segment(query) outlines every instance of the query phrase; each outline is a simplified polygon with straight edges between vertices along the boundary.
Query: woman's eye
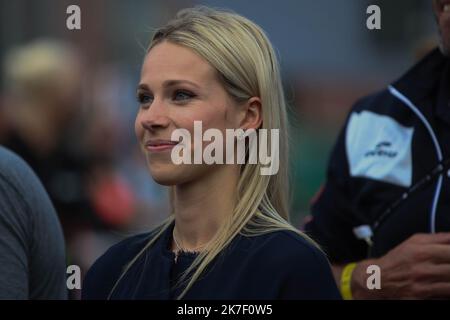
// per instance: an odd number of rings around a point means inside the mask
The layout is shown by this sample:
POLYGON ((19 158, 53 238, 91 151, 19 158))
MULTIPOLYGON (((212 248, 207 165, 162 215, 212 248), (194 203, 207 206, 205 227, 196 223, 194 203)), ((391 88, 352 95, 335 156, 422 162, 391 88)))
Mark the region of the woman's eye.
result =
POLYGON ((152 102, 153 98, 151 95, 144 93, 140 93, 137 95, 137 99, 140 104, 147 104, 152 102))
POLYGON ((173 99, 177 101, 184 101, 193 98, 195 95, 189 92, 185 91, 177 91, 174 93, 174 97, 173 99))

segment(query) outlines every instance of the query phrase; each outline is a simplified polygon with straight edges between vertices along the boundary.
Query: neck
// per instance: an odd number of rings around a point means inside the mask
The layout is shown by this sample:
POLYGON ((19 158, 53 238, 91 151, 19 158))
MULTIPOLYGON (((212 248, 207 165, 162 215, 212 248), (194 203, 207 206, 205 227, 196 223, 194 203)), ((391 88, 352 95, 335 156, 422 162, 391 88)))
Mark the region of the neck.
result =
POLYGON ((175 219, 175 228, 174 232, 178 242, 182 245, 183 249, 190 251, 197 251, 201 247, 211 241, 225 220, 229 218, 233 212, 236 201, 236 190, 239 177, 239 167, 234 165, 222 165, 207 173, 200 179, 181 185, 175 187, 174 201, 175 219))

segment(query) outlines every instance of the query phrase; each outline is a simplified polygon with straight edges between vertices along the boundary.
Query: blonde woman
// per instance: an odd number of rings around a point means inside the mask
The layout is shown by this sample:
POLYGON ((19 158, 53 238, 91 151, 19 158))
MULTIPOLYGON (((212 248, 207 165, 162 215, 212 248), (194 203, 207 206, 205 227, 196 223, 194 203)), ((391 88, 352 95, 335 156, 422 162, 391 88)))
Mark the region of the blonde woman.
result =
MULTIPOLYGON (((146 157, 151 175, 158 183, 171 187, 172 215, 153 231, 126 239, 113 247, 97 260, 86 276, 83 291, 83 299, 338 299, 339 295, 326 257, 308 238, 288 223, 287 117, 278 64, 273 48, 262 30, 246 18, 230 12, 197 7, 180 11, 176 18, 155 33, 144 60, 137 94, 140 106, 135 125, 136 134, 146 157), (262 163, 206 164, 174 164, 172 151, 180 141, 172 139, 174 131, 182 129, 194 137, 194 121, 201 121, 203 130, 216 129, 225 134, 227 129, 260 130, 278 129, 279 137, 276 147, 269 138, 268 150, 279 150, 279 166, 276 174, 268 175, 261 174, 262 163)), ((194 153, 195 146, 186 152, 194 153)), ((199 148, 204 148, 209 143, 203 143, 199 148)))

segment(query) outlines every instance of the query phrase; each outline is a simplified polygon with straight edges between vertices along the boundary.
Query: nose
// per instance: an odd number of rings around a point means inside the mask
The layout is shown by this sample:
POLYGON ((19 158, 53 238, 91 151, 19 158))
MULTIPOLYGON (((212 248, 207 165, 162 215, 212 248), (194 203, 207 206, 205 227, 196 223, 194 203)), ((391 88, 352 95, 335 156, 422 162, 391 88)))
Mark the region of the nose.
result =
POLYGON ((167 110, 162 102, 159 102, 155 99, 152 104, 149 108, 143 111, 140 118, 140 123, 143 129, 154 132, 159 129, 167 128, 170 122, 167 112, 167 110))

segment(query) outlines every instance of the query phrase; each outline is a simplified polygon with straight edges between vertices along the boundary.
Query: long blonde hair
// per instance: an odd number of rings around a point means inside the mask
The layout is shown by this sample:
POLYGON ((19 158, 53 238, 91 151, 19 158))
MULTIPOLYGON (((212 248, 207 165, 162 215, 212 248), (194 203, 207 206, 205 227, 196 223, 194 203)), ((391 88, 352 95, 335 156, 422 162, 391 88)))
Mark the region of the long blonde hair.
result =
MULTIPOLYGON (((277 58, 269 40, 261 28, 249 20, 232 12, 200 6, 182 10, 165 26, 157 30, 147 51, 163 41, 168 41, 191 49, 207 61, 216 69, 225 89, 232 98, 239 102, 243 102, 254 96, 261 98, 263 119, 261 129, 279 129, 279 172, 274 175, 260 175, 261 164, 244 164, 241 168, 241 172, 237 187, 238 198, 234 211, 221 227, 214 238, 197 257, 181 278, 179 284, 183 282, 186 286, 178 298, 182 298, 217 255, 224 250, 236 235, 254 236, 279 230, 290 230, 309 239, 289 223, 288 164, 288 126, 287 111, 277 58)), ((174 220, 173 214, 161 224, 157 232, 135 258, 128 264, 111 291, 110 296, 123 276, 146 249, 150 247, 171 224, 174 220)), ((268 149, 272 150, 269 139, 268 149)))

